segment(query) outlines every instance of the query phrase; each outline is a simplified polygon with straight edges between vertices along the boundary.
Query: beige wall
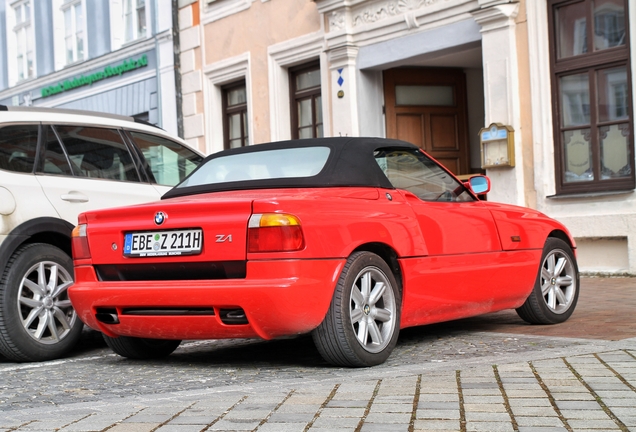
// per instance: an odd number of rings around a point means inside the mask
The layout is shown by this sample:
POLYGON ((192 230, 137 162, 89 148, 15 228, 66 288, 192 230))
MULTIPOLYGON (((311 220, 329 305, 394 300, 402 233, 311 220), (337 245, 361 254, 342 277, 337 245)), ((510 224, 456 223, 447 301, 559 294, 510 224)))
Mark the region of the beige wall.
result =
POLYGON ((321 30, 320 16, 313 0, 271 0, 266 2, 254 1, 248 9, 209 24, 204 24, 203 37, 204 54, 203 67, 219 61, 249 52, 252 92, 251 96, 253 115, 251 115, 253 135, 253 143, 270 142, 269 99, 268 95, 269 83, 267 48, 272 45, 321 30))
POLYGON ((525 205, 536 209, 536 190, 534 184, 534 147, 532 129, 532 108, 531 101, 532 95, 530 85, 530 76, 528 38, 528 24, 526 10, 526 0, 521 0, 519 7, 519 12, 516 18, 516 32, 519 81, 520 105, 519 109, 520 115, 520 130, 515 132, 520 134, 521 138, 523 153, 523 174, 525 205))

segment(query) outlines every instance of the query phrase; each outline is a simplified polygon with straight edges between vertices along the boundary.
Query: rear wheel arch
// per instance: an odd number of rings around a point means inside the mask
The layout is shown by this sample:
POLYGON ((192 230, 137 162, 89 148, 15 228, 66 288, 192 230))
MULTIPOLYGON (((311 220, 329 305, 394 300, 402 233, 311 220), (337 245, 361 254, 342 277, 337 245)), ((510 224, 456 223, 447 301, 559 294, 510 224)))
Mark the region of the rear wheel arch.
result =
POLYGON ((391 270, 397 282, 400 293, 403 294, 403 279, 402 270, 398 260, 399 257, 396 251, 389 245, 382 243, 367 243, 359 246, 354 250, 352 251, 350 255, 356 252, 366 251, 371 252, 377 255, 385 261, 391 270))

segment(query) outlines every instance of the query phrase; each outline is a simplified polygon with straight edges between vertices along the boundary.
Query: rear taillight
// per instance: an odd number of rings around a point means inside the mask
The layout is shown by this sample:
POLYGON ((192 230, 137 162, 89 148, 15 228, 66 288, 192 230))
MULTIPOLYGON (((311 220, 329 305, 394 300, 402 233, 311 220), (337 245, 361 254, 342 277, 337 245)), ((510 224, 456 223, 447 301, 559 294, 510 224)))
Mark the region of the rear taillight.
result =
POLYGON ((301 250, 304 246, 304 239, 300 221, 296 216, 288 214, 268 213, 264 214, 253 214, 250 218, 248 226, 248 252, 285 252, 301 250))
POLYGON ((77 260, 80 259, 87 259, 91 258, 90 251, 88 243, 87 234, 87 224, 79 224, 73 229, 72 234, 72 246, 73 258, 77 260))

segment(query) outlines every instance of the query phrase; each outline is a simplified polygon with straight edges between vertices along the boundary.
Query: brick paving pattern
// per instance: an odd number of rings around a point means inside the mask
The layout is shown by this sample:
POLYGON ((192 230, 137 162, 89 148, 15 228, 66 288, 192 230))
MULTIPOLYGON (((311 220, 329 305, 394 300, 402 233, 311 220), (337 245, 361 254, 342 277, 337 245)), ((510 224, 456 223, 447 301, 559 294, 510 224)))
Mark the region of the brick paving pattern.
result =
MULTIPOLYGON (((199 432, 205 431, 312 432, 344 431, 359 432, 425 431, 494 432, 500 431, 539 432, 636 431, 636 318, 633 312, 636 305, 636 279, 584 279, 579 307, 568 324, 545 327, 523 325, 507 312, 451 323, 451 327, 469 326, 474 345, 491 338, 506 339, 506 333, 524 335, 523 343, 536 340, 537 349, 514 353, 514 349, 496 356, 479 359, 476 351, 474 357, 429 357, 421 354, 411 362, 406 361, 412 349, 410 342, 402 345, 387 366, 363 370, 335 369, 322 375, 272 376, 267 380, 252 379, 233 385, 209 385, 197 390, 140 395, 125 395, 56 406, 49 405, 0 411, 0 432, 18 431, 199 432)), ((179 372, 186 376, 193 372, 181 364, 179 372)), ((468 345, 462 339, 456 346, 468 345)))

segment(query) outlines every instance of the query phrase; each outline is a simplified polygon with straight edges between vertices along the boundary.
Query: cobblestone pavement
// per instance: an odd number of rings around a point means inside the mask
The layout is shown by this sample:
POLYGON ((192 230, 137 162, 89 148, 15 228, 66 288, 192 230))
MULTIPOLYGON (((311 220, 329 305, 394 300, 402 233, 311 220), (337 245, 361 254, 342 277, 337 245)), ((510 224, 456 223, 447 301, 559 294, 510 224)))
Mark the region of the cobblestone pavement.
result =
MULTIPOLYGON (((368 369, 333 368, 322 362, 309 337, 275 341, 221 341, 185 342, 174 354, 161 361, 131 361, 112 354, 94 332, 87 331, 81 348, 69 359, 35 364, 16 364, 0 359, 0 431, 149 431, 172 432, 207 431, 493 431, 636 431, 636 318, 632 312, 619 323, 623 337, 615 340, 598 332, 590 338, 558 335, 560 326, 549 326, 551 335, 523 334, 511 313, 500 315, 499 326, 493 324, 493 316, 403 330, 397 348, 386 364, 368 369)), ((636 305, 636 278, 612 281, 617 289, 604 289, 603 302, 615 294, 622 298, 620 307, 636 305)), ((581 303, 571 320, 586 321, 586 301, 596 306, 595 295, 603 280, 585 280, 582 286, 581 303)), ((598 328, 615 324, 592 315, 598 328)))

